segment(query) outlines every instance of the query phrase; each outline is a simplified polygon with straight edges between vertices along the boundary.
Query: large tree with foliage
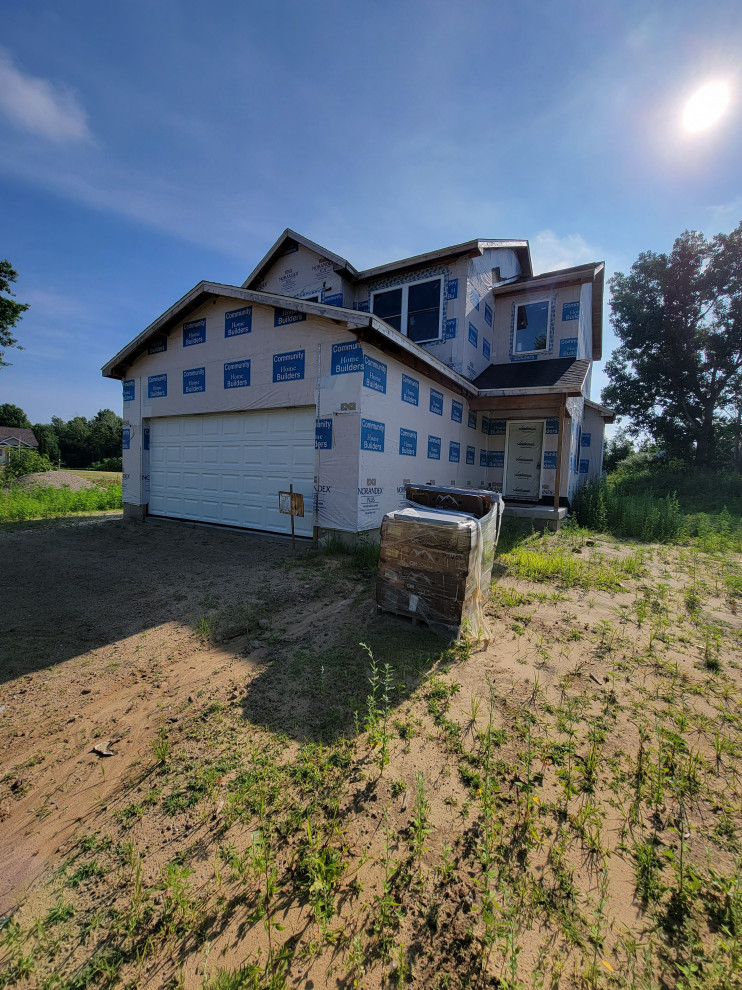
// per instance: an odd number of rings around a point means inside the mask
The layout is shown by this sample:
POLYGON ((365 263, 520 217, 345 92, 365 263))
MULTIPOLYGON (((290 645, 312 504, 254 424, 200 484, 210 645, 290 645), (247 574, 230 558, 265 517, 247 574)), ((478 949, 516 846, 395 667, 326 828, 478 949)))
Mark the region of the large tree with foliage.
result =
POLYGON ((698 465, 712 464, 717 455, 719 440, 734 416, 733 407, 742 387, 742 222, 730 235, 719 234, 709 241, 700 233, 687 231, 676 240, 671 254, 642 253, 628 274, 616 273, 610 281, 612 324, 621 343, 604 369, 610 383, 603 391, 602 400, 630 419, 628 430, 634 436, 644 431, 672 455, 693 458, 698 465))
POLYGON ((0 367, 6 366, 8 362, 4 361, 4 349, 8 347, 19 347, 17 340, 11 332, 24 313, 30 305, 16 302, 10 288, 11 283, 15 282, 18 275, 8 260, 0 261, 0 367))
POLYGON ((20 428, 30 428, 31 424, 23 409, 11 403, 4 403, 0 405, 0 426, 20 428))

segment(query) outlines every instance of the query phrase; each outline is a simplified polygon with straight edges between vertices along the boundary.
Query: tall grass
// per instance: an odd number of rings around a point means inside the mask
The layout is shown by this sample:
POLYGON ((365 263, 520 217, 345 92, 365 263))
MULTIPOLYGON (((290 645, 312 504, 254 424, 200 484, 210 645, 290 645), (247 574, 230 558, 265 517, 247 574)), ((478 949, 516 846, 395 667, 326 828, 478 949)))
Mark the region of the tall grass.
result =
POLYGON ((638 539, 649 542, 674 542, 685 534, 687 527, 686 519, 681 511, 677 495, 673 492, 660 497, 651 490, 635 493, 626 492, 622 485, 602 479, 584 484, 575 497, 573 506, 579 525, 602 532, 609 532, 618 537, 638 539))
POLYGON ((608 532, 617 537, 665 543, 695 540, 703 550, 742 552, 742 478, 736 474, 719 474, 709 471, 698 471, 688 465, 682 473, 673 468, 649 470, 645 468, 634 474, 619 470, 607 478, 587 483, 577 494, 572 505, 579 525, 602 532, 608 532))
POLYGON ((0 522, 18 521, 40 518, 49 518, 97 510, 118 509, 122 507, 122 484, 114 484, 106 487, 97 487, 74 491, 68 487, 58 488, 42 486, 25 487, 13 484, 6 492, 0 492, 0 522))

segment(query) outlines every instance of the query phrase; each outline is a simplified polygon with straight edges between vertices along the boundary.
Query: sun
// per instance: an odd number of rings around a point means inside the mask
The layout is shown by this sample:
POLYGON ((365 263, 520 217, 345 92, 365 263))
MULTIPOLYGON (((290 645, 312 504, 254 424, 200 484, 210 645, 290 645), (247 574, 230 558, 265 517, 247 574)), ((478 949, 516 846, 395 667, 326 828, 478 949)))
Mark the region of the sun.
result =
POLYGON ((683 113, 683 123, 686 130, 692 132, 703 130, 714 124, 723 114, 729 104, 730 94, 728 85, 723 82, 711 82, 706 84, 694 93, 685 105, 683 113))

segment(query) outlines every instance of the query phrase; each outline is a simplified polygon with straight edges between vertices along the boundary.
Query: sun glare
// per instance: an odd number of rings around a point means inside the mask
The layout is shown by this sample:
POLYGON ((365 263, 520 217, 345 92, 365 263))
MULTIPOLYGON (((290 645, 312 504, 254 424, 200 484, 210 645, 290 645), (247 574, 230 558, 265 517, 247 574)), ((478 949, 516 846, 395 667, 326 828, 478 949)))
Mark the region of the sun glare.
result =
POLYGON ((730 98, 729 88, 727 84, 722 82, 711 82, 702 87, 687 101, 683 113, 683 124, 687 131, 694 132, 708 128, 720 118, 726 109, 730 98))

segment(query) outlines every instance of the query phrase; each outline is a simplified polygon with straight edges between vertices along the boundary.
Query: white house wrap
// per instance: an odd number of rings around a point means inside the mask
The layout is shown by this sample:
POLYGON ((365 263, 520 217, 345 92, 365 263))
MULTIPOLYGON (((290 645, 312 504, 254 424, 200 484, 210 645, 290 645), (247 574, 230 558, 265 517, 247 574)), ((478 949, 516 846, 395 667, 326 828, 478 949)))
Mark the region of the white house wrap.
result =
POLYGON ((474 241, 364 272, 294 232, 286 231, 241 288, 202 281, 105 365, 103 374, 123 380, 124 430, 124 507, 130 517, 150 514, 285 533, 291 524, 278 510, 278 492, 292 487, 304 496, 305 516, 295 518, 297 534, 310 537, 328 529, 350 533, 378 530, 385 513, 404 504, 407 483, 504 490, 513 489, 517 423, 531 423, 540 441, 523 499, 526 508, 561 514, 579 482, 600 473, 603 423, 611 411, 586 403, 591 358, 599 352, 602 264, 533 278, 526 241, 474 241), (544 334, 520 330, 524 314, 544 323, 544 334))

